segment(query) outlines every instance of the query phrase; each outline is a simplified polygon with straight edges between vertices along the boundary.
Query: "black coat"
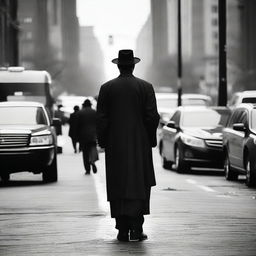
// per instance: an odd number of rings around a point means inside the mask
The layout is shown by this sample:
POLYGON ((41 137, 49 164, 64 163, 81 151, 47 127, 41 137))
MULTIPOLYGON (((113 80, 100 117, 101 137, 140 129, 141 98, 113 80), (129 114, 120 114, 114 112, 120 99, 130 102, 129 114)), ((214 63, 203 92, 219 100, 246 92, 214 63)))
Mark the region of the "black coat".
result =
POLYGON ((77 112, 77 128, 78 140, 81 145, 83 145, 87 143, 96 142, 96 111, 90 107, 86 107, 77 112))
POLYGON ((68 135, 72 138, 77 139, 78 135, 77 134, 77 116, 78 112, 74 112, 70 114, 69 123, 69 131, 68 135))
POLYGON ((125 199, 146 199, 146 193, 150 187, 156 184, 152 158, 152 147, 156 147, 156 131, 159 119, 159 115, 157 111, 155 95, 152 85, 145 81, 138 78, 131 75, 121 75, 117 78, 106 83, 101 87, 98 99, 97 108, 98 119, 97 128, 99 145, 105 149, 106 167, 107 191, 108 200, 125 199))

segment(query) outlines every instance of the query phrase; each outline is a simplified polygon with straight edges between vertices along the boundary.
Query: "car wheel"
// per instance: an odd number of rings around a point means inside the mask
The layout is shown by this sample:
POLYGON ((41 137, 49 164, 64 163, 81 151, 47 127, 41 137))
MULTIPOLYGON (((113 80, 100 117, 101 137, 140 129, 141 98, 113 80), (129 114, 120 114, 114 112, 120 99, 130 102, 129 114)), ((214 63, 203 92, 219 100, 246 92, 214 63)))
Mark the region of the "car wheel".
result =
POLYGON ((46 169, 43 173, 43 181, 46 182, 56 182, 58 180, 57 167, 57 160, 56 155, 54 159, 55 160, 53 160, 51 165, 46 167, 46 169))
POLYGON ((190 169, 188 164, 183 160, 183 156, 182 152, 178 146, 175 149, 175 170, 179 173, 184 173, 189 171, 189 169, 190 169))
POLYGON ((10 174, 8 173, 2 173, 4 174, 0 174, 2 175, 0 176, 2 181, 4 182, 8 182, 10 179, 10 174))
POLYGON ((226 180, 233 181, 237 180, 238 178, 238 173, 237 173, 231 168, 229 159, 228 154, 229 153, 226 153, 224 164, 224 168, 225 176, 226 180))
POLYGON ((246 163, 246 184, 248 187, 252 187, 255 186, 256 182, 256 179, 255 170, 253 170, 251 163, 249 159, 250 158, 247 158, 246 163))

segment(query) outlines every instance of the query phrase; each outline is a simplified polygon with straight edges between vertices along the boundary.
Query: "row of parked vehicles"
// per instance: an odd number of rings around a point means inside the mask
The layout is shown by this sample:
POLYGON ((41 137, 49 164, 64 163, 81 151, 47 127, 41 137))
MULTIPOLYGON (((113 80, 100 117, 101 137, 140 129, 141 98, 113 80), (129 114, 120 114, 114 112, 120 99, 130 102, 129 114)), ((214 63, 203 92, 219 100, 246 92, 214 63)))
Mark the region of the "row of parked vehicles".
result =
MULTIPOLYGON (((173 169, 179 172, 189 172, 192 167, 220 168, 224 170, 225 176, 227 180, 237 180, 239 174, 246 175, 246 184, 249 186, 256 186, 256 103, 256 91, 249 91, 234 95, 238 101, 230 101, 234 103, 228 107, 215 107, 209 106, 210 101, 204 100, 204 104, 197 105, 193 104, 172 109, 171 116, 168 122, 165 118, 165 113, 160 110, 161 120, 161 128, 158 145, 163 167, 167 169, 173 169)), ((159 107, 161 104, 160 97, 156 96, 159 107)))

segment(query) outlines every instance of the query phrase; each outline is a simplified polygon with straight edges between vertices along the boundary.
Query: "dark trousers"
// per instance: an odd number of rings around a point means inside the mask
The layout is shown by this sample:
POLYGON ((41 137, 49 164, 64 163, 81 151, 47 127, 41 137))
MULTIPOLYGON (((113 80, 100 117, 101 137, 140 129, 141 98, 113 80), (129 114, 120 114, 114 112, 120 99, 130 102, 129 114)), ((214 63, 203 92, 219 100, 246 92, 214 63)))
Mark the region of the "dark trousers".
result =
POLYGON ((87 173, 90 173, 90 167, 89 156, 89 152, 88 148, 90 147, 83 147, 82 150, 83 155, 83 159, 84 167, 87 173))
POLYGON ((97 151, 95 156, 94 154, 92 157, 92 150, 95 149, 96 145, 96 142, 89 142, 87 143, 83 143, 81 146, 82 151, 83 155, 83 159, 84 167, 86 171, 86 173, 90 173, 91 166, 95 166, 94 162, 98 160, 98 155, 97 151))
POLYGON ((142 215, 135 217, 123 215, 122 215, 115 218, 116 220, 116 229, 117 229, 121 231, 127 232, 130 230, 135 230, 141 232, 143 231, 144 216, 142 215))
POLYGON ((77 142, 78 144, 77 139, 73 138, 71 138, 74 151, 77 152, 77 142))

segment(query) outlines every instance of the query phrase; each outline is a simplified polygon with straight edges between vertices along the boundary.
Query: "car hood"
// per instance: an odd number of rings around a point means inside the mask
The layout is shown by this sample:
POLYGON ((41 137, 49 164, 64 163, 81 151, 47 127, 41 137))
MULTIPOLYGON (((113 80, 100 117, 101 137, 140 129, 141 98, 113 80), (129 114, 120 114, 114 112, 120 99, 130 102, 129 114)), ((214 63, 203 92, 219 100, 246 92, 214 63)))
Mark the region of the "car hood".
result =
POLYGON ((222 132, 223 128, 221 125, 220 127, 210 128, 184 128, 183 131, 186 134, 197 138, 206 139, 214 139, 219 140, 223 138, 222 132))
POLYGON ((45 130, 49 130, 48 126, 39 124, 41 125, 0 125, 0 134, 3 133, 23 133, 27 134, 40 132, 45 130))

